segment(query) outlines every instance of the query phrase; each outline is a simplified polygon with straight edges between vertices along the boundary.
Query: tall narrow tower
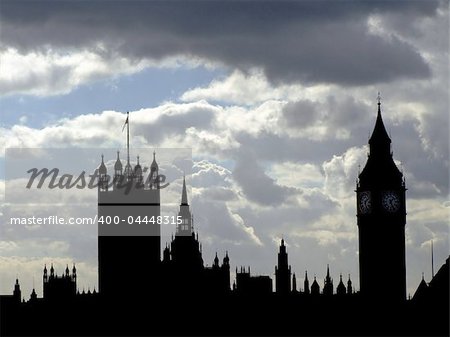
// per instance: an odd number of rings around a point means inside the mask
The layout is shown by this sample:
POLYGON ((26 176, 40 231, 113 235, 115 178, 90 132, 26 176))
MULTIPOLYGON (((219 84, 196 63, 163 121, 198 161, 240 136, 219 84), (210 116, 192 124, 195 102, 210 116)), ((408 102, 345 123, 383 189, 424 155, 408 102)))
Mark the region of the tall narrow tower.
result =
POLYGON ((193 218, 188 201, 186 183, 185 177, 183 177, 183 182, 180 206, 180 209, 178 214, 178 218, 181 222, 177 224, 175 237, 171 244, 171 254, 174 265, 179 269, 188 270, 190 274, 194 271, 200 271, 203 267, 203 261, 200 248, 200 245, 195 235, 193 227, 193 218))
POLYGON ((291 266, 288 265, 288 255, 286 249, 285 243, 283 238, 281 241, 280 249, 278 255, 278 264, 275 268, 276 286, 276 292, 280 294, 285 294, 290 293, 291 289, 291 266))
POLYGON ((403 175, 394 163, 391 147, 391 140, 387 133, 382 119, 380 98, 378 96, 378 112, 374 130, 369 141, 370 151, 367 162, 363 170, 359 175, 356 191, 357 195, 357 222, 359 234, 359 256, 360 278, 360 290, 362 295, 367 298, 399 301, 406 299, 405 241, 406 210, 405 197, 406 190, 403 175), (387 282, 380 282, 380 276, 387 279, 387 282))
POLYGON ((158 166, 154 152, 149 176, 145 180, 142 174, 143 170, 139 162, 139 157, 133 171, 130 161, 129 148, 129 119, 127 115, 127 157, 124 171, 119 152, 114 166, 114 175, 111 182, 103 158, 99 167, 98 204, 98 250, 99 290, 101 295, 109 297, 124 295, 132 289, 136 288, 147 289, 151 292, 155 286, 154 281, 160 261, 160 224, 157 219, 160 214, 160 192, 158 166), (134 278, 129 275, 139 271, 139 278, 134 278))

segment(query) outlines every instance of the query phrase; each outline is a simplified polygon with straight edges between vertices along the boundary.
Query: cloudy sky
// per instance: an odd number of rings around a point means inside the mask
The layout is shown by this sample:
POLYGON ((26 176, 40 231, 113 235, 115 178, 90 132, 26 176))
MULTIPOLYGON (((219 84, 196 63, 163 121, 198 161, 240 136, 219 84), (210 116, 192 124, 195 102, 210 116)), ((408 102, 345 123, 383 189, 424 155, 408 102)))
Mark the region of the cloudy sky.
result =
MULTIPOLYGON (((192 188, 189 196, 206 263, 211 264, 216 250, 221 258, 228 249, 232 266, 250 265, 254 274, 273 275, 279 241, 283 236, 288 244, 289 261, 297 275, 298 284, 302 286, 304 271, 317 276, 322 286, 328 262, 335 280, 349 273, 359 289, 355 186, 359 165, 363 166, 367 157, 367 141, 375 123, 377 91, 381 91, 384 122, 393 141, 394 158, 403 169, 407 185, 407 289, 412 295, 424 271, 427 282, 431 279, 430 246, 434 241, 436 270, 449 253, 449 65, 449 10, 447 1, 291 1, 285 2, 255 1, 206 2, 110 1, 5 1, 0 1, 0 142, 2 149, 13 147, 124 148, 125 138, 121 131, 126 111, 131 111, 131 147, 149 149, 139 154, 150 161, 153 148, 191 148, 194 163, 188 180, 192 188)), ((97 286, 96 226, 10 226, 3 194, 2 216, 0 226, 0 294, 11 293, 17 274, 27 299, 34 282, 38 295, 42 296, 42 264, 53 262, 58 272, 74 261, 78 265, 80 289, 97 286)), ((5 174, 2 167, 0 186, 4 192, 5 174)), ((380 280, 389 282, 389 275, 380 275, 380 280)), ((177 193, 179 180, 170 193, 177 193)), ((3 168, 6 153, 0 153, 3 168)))

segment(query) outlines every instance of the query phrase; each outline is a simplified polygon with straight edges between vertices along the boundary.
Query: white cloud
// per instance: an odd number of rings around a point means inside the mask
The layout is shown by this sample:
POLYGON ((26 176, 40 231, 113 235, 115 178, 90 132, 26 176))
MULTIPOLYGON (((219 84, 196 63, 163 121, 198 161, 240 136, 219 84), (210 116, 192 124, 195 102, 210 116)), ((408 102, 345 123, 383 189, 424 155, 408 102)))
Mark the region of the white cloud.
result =
POLYGON ((17 94, 29 94, 39 96, 47 96, 65 94, 77 87, 92 81, 139 72, 149 65, 147 61, 134 62, 123 57, 107 57, 89 50, 67 51, 58 50, 35 51, 24 54, 13 48, 7 48, 0 52, 0 57, 2 61, 2 70, 0 74, 0 90, 3 96, 17 94))
POLYGON ((364 148, 351 148, 341 155, 336 155, 330 160, 323 163, 323 169, 325 173, 325 180, 324 187, 326 194, 337 200, 348 198, 354 196, 354 189, 356 185, 356 180, 358 176, 358 166, 361 165, 361 169, 365 166, 366 157, 367 150, 364 148))
MULTIPOLYGON (((215 79, 206 87, 199 87, 189 90, 182 94, 181 101, 196 101, 204 99, 212 101, 224 102, 226 104, 245 105, 243 106, 253 105, 273 99, 280 100, 288 98, 293 99, 301 97, 303 88, 300 84, 296 85, 283 85, 275 87, 269 83, 261 70, 253 69, 246 74, 238 70, 233 71, 230 75, 222 79, 215 79)), ((320 91, 321 86, 317 86, 314 91, 320 91)))
POLYGON ((281 185, 300 188, 321 187, 323 186, 324 176, 319 166, 311 163, 302 163, 285 162, 281 163, 275 163, 270 169, 269 174, 281 185))

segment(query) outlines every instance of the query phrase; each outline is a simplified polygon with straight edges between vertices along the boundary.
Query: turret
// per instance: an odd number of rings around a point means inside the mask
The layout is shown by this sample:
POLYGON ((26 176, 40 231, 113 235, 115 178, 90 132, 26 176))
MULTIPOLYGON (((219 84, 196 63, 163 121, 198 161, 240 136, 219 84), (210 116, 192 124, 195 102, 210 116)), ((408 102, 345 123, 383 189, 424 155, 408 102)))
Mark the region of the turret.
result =
POLYGON ((316 276, 314 276, 314 280, 311 286, 311 295, 319 295, 320 293, 320 287, 316 279, 316 276))
POLYGON ((148 178, 149 180, 149 185, 150 189, 159 189, 159 180, 158 165, 156 161, 156 153, 154 150, 153 155, 153 160, 150 167, 150 173, 148 178))
POLYGON ((326 295, 332 295, 334 290, 333 289, 333 281, 331 277, 330 276, 329 269, 329 265, 327 265, 327 274, 325 279, 324 282, 323 294, 326 295))
POLYGON ((44 283, 48 282, 48 276, 47 271, 46 264, 44 265, 43 276, 43 281, 44 283))
POLYGON ((136 184, 139 185, 141 185, 143 180, 143 177, 142 172, 143 174, 142 168, 139 162, 139 156, 137 156, 137 163, 134 169, 134 176, 136 180, 136 184))
POLYGON ((340 274, 340 281, 337 287, 336 291, 337 295, 345 295, 346 293, 346 289, 344 284, 342 280, 342 274, 340 274))
POLYGON ((228 266, 228 268, 230 267, 229 260, 228 251, 226 251, 226 254, 224 258, 223 259, 223 266, 228 266))
POLYGON ((54 278, 55 274, 54 276, 54 270, 53 263, 51 264, 50 273, 50 278, 54 278))
POLYGON ((36 302, 37 300, 37 295, 35 291, 35 290, 34 286, 30 295, 30 302, 36 302))
POLYGON ((304 288, 304 293, 307 295, 311 294, 310 293, 309 282, 308 278, 307 271, 305 271, 304 288))
POLYGON ((216 252, 213 265, 214 268, 218 268, 219 266, 219 261, 218 257, 217 252, 216 252))
POLYGON ((293 273, 292 280, 292 292, 296 293, 297 291, 297 285, 295 273, 293 273))
POLYGON ((122 176, 122 164, 120 160, 120 153, 121 152, 117 151, 117 159, 114 166, 115 177, 114 177, 116 181, 116 179, 120 179, 122 176))
POLYGON ((16 303, 20 303, 21 301, 21 291, 18 279, 17 277, 16 280, 14 287, 13 296, 14 300, 16 303))
POLYGON ((167 242, 163 252, 163 261, 164 263, 168 263, 170 260, 170 250, 167 244, 167 242))
POLYGON ((72 277, 73 281, 76 281, 77 277, 76 269, 75 264, 74 262, 72 270, 72 277))
POLYGON ((278 258, 278 264, 275 268, 276 288, 276 292, 280 294, 287 294, 291 292, 291 267, 288 263, 288 256, 286 248, 284 239, 282 239, 279 249, 278 258))
POLYGON ((107 190, 108 186, 108 182, 107 169, 104 163, 104 157, 102 153, 101 158, 101 163, 98 170, 99 176, 99 182, 98 186, 100 190, 107 190))

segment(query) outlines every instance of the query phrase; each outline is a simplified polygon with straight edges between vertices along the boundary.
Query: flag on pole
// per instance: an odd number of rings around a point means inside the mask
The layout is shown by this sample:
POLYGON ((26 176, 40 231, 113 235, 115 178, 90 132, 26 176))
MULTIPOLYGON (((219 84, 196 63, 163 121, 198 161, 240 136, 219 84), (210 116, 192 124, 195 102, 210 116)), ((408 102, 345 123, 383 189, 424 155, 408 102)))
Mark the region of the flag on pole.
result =
POLYGON ((129 112, 127 112, 127 117, 122 129, 122 133, 124 129, 126 124, 128 124, 129 120, 129 112))

